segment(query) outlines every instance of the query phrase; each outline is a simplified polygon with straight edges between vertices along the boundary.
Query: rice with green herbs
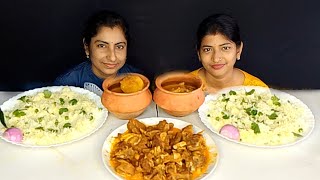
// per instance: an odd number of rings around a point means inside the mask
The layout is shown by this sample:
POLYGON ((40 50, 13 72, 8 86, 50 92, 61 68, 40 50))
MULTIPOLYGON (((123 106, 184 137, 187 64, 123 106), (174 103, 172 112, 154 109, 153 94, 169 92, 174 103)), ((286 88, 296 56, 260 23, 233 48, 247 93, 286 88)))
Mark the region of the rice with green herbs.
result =
POLYGON ((258 92, 254 89, 249 90, 243 89, 239 90, 232 90, 218 95, 215 100, 210 100, 205 102, 206 109, 202 112, 206 113, 199 116, 204 116, 215 132, 219 132, 222 126, 229 124, 233 125, 239 129, 241 142, 251 144, 264 146, 265 145, 269 146, 285 144, 295 141, 305 135, 309 130, 308 124, 306 118, 306 114, 313 113, 305 111, 307 110, 303 103, 292 102, 288 99, 281 97, 281 98, 267 90, 258 92))
MULTIPOLYGON (((23 140, 23 144, 38 145, 48 145, 64 143, 78 138, 88 133, 96 128, 97 122, 97 118, 101 118, 106 111, 102 107, 98 107, 96 103, 85 94, 81 94, 73 91, 68 87, 63 87, 60 91, 52 92, 50 90, 46 89, 33 95, 23 96, 18 98, 17 102, 11 110, 4 111, 7 127, 16 127, 22 130, 24 135, 23 140)), ((2 128, 2 132, 6 129, 2 128)))

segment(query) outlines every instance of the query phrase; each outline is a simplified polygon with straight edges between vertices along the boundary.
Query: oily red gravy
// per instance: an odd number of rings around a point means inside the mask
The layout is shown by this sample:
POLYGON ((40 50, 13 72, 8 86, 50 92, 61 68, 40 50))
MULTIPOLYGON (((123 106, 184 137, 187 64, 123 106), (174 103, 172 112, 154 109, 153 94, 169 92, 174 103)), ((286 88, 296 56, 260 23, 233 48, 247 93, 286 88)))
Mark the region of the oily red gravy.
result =
POLYGON ((185 82, 176 82, 172 81, 174 82, 166 82, 162 84, 162 86, 165 90, 176 93, 187 93, 193 91, 198 88, 197 85, 185 82))

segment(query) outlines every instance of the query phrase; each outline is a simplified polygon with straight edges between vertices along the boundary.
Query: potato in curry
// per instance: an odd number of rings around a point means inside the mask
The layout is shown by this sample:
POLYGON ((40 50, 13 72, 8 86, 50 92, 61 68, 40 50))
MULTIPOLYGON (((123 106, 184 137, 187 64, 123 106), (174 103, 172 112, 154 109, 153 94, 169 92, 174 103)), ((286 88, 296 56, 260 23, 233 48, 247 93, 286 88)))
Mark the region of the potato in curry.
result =
POLYGON ((132 93, 140 91, 144 88, 144 83, 142 79, 138 76, 134 75, 128 75, 120 81, 120 87, 122 91, 122 92, 127 93, 132 93))

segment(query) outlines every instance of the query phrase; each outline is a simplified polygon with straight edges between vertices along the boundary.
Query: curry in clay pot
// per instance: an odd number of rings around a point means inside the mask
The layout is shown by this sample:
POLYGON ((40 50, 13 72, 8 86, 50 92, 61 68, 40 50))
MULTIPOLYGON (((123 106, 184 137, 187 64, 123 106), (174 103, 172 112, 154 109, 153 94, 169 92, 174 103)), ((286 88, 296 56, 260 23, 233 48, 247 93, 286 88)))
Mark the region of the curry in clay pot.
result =
POLYGON ((173 116, 185 116, 197 110, 204 101, 205 95, 202 89, 203 83, 200 78, 188 73, 180 72, 172 72, 163 74, 156 78, 156 88, 154 92, 153 99, 157 105, 161 108, 167 113, 173 116))
POLYGON ((134 118, 142 114, 149 104, 151 103, 152 97, 150 90, 149 91, 150 81, 146 77, 140 74, 134 73, 130 73, 128 74, 122 75, 115 78, 109 78, 104 80, 103 85, 104 92, 103 92, 101 101, 104 106, 113 114, 120 119, 129 119, 134 118))

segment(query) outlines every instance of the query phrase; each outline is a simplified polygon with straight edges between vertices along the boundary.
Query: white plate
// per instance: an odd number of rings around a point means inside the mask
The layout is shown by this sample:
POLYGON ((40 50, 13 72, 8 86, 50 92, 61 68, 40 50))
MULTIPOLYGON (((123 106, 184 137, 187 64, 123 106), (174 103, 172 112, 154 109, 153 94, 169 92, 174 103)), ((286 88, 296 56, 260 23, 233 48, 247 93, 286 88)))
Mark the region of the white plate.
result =
MULTIPOLYGON (((118 133, 123 133, 128 130, 127 129, 127 124, 124 124, 116 129, 111 133, 108 135, 103 145, 102 150, 102 158, 104 165, 111 174, 115 177, 120 180, 124 179, 116 173, 114 169, 110 164, 110 154, 114 138, 118 136, 118 133)), ((211 137, 205 132, 201 133, 206 140, 206 144, 209 148, 210 153, 217 153, 217 156, 215 161, 209 165, 206 173, 205 173, 201 176, 197 178, 197 180, 202 179, 204 179, 212 173, 218 164, 219 156, 218 150, 215 143, 211 137)), ((188 125, 190 125, 190 123, 180 120, 171 118, 151 117, 153 118, 149 118, 139 119, 139 121, 147 125, 155 125, 159 123, 160 121, 165 120, 169 123, 173 123, 174 127, 182 129, 183 128, 188 125)), ((202 131, 201 129, 193 125, 194 134, 195 133, 202 131)))
MULTIPOLYGON (((89 91, 82 88, 70 86, 50 86, 52 87, 47 87, 39 88, 27 91, 19 94, 11 98, 2 104, 1 107, 2 111, 5 112, 3 111, 13 110, 16 104, 19 103, 19 98, 23 96, 31 96, 36 94, 45 90, 48 90, 52 92, 57 92, 62 90, 63 88, 68 87, 74 92, 78 93, 78 94, 86 96, 90 99, 100 108, 102 108, 102 110, 96 118, 95 122, 94 127, 85 133, 81 134, 79 134, 72 139, 68 141, 62 143, 58 143, 46 145, 42 145, 22 143, 17 143, 10 141, 5 138, 0 133, 0 137, 4 140, 10 143, 26 147, 47 147, 58 146, 78 141, 85 138, 89 136, 95 132, 103 125, 106 120, 108 113, 107 109, 103 106, 101 102, 101 98, 92 92, 89 91)), ((2 124, 0 124, 0 128, 3 128, 2 124)))
MULTIPOLYGON (((287 93, 283 92, 279 90, 265 88, 261 87, 253 86, 235 86, 237 87, 232 87, 224 89, 220 91, 215 94, 208 94, 205 98, 205 100, 203 104, 199 107, 198 112, 201 120, 211 131, 215 133, 219 136, 230 141, 240 144, 249 146, 269 148, 283 147, 293 145, 306 139, 311 133, 314 128, 315 124, 315 121, 314 116, 309 108, 302 101, 295 97, 287 93), (263 145, 238 141, 230 139, 220 134, 219 131, 221 129, 215 129, 207 116, 207 112, 211 109, 208 106, 208 102, 212 101, 216 101, 218 96, 224 93, 229 93, 230 90, 238 91, 240 90, 244 90, 248 92, 253 89, 255 89, 255 92, 260 93, 266 92, 270 92, 275 95, 280 99, 288 100, 293 104, 296 106, 302 107, 304 109, 304 113, 301 117, 305 124, 307 128, 303 133, 301 137, 292 142, 289 142, 277 145, 263 145)), ((240 137, 241 139, 241 135, 240 133, 240 137)))

